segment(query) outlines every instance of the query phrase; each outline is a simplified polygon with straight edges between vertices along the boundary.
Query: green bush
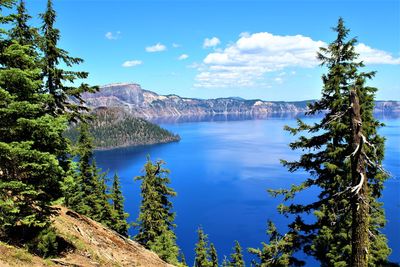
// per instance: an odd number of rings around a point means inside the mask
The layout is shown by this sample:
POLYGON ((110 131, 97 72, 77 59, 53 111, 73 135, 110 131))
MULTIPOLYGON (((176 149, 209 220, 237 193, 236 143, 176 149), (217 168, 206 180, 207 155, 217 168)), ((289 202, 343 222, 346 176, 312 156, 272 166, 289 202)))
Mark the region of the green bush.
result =
POLYGON ((58 244, 57 235, 54 229, 52 228, 47 228, 43 230, 30 242, 29 241, 28 247, 30 251, 42 257, 47 258, 52 256, 56 256, 58 253, 58 244))

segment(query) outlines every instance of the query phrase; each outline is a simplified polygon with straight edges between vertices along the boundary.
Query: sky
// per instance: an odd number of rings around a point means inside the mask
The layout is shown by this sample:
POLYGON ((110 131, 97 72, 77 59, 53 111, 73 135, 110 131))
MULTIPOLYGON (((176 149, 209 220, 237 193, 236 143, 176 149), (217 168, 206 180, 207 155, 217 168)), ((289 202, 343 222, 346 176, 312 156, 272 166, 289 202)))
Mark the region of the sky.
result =
MULTIPOLYGON (((316 59, 318 48, 332 42, 336 36, 330 27, 335 26, 339 17, 343 17, 346 25, 351 31, 349 36, 358 38, 356 50, 366 65, 365 71, 377 71, 376 77, 367 84, 378 87, 377 100, 400 100, 400 1, 377 0, 373 1, 351 0, 289 1, 215 0, 211 1, 189 0, 54 0, 57 17, 56 25, 61 31, 60 47, 86 61, 75 69, 88 71, 90 75, 87 81, 93 85, 127 82, 139 83, 144 89, 155 91, 160 94, 175 94, 186 97, 205 98, 228 97, 232 96, 250 99, 279 100, 293 101, 319 98, 322 86, 321 75, 327 71, 316 59)), ((33 17, 32 25, 39 24, 38 14, 44 11, 46 2, 42 0, 27 0, 27 6, 33 17)))

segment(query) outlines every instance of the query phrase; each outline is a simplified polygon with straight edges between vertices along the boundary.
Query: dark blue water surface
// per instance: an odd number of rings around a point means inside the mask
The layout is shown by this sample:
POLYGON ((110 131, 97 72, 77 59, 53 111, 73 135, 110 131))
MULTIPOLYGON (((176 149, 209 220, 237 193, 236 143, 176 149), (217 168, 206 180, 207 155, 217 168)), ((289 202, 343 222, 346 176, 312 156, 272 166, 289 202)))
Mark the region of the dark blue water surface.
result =
MULTIPOLYGON (((218 118, 200 119, 195 122, 169 120, 161 121, 162 126, 181 136, 182 140, 178 143, 125 148, 107 151, 98 151, 95 155, 99 166, 104 170, 109 170, 110 177, 115 171, 120 175, 125 199, 125 208, 130 214, 129 221, 135 221, 138 215, 140 200, 140 181, 133 182, 134 176, 140 175, 148 153, 153 160, 162 159, 167 162, 166 167, 171 170, 172 187, 177 191, 178 195, 173 201, 176 217, 178 243, 185 254, 188 264, 192 266, 196 237, 196 229, 201 225, 217 248, 220 259, 231 254, 235 239, 239 241, 243 248, 254 247, 261 247, 261 242, 267 241, 266 230, 266 221, 271 218, 283 232, 286 228, 287 220, 276 212, 276 207, 280 201, 269 196, 266 189, 286 188, 292 184, 300 182, 306 177, 305 173, 290 174, 280 163, 280 159, 295 160, 299 154, 290 150, 287 144, 295 139, 283 130, 284 124, 293 126, 297 123, 294 118, 286 116, 262 119, 241 118, 242 120, 218 118)), ((386 184, 382 199, 388 223, 384 231, 388 237, 390 246, 393 250, 390 259, 400 263, 400 179, 400 118, 381 117, 379 119, 387 125, 380 129, 380 133, 387 138, 385 167, 393 176, 386 184)), ((302 202, 312 201, 317 193, 309 190, 298 195, 298 199, 302 202)), ((246 266, 252 257, 245 251, 246 266)), ((317 264, 311 259, 307 259, 309 267, 317 264)), ((314 122, 317 118, 306 118, 306 122, 314 122)), ((130 234, 136 233, 132 229, 130 234)))

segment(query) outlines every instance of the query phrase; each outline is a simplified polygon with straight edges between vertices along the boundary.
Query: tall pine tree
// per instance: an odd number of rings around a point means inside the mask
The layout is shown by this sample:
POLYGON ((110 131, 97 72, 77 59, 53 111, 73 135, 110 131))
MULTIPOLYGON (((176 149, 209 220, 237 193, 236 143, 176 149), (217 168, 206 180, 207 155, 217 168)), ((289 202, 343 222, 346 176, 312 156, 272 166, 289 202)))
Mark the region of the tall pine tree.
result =
POLYGON ((64 70, 58 66, 62 63, 68 67, 72 67, 83 62, 82 58, 73 57, 69 56, 68 52, 58 47, 58 42, 60 38, 60 34, 59 30, 55 28, 56 13, 53 7, 52 0, 48 0, 46 10, 41 16, 43 23, 40 29, 43 35, 41 39, 40 48, 43 54, 42 66, 43 76, 45 82, 44 91, 48 93, 53 97, 53 101, 49 107, 49 111, 56 114, 69 114, 69 120, 74 121, 78 119, 82 119, 81 113, 88 110, 84 105, 84 101, 81 95, 85 92, 94 92, 99 88, 90 86, 86 83, 82 83, 78 86, 74 86, 75 81, 88 78, 88 73, 81 71, 64 70))
POLYGON ((116 172, 113 178, 113 182, 111 192, 111 198, 113 205, 114 214, 115 220, 115 224, 113 228, 120 234, 124 236, 128 236, 128 230, 129 226, 126 220, 128 216, 128 215, 124 210, 124 198, 122 194, 120 183, 120 179, 116 172))
POLYGON ((210 253, 211 265, 209 266, 214 267, 218 267, 218 258, 217 251, 213 243, 211 243, 210 246, 210 253))
POLYGON ((230 256, 230 266, 233 267, 244 267, 245 265, 244 259, 243 258, 242 249, 238 241, 235 241, 234 251, 230 256))
POLYGON ((17 9, 17 13, 14 17, 14 27, 10 31, 10 38, 16 41, 22 45, 28 45, 36 49, 31 49, 32 55, 37 55, 37 50, 36 52, 37 44, 38 33, 37 29, 30 26, 28 24, 31 17, 28 13, 25 5, 25 1, 21 0, 18 5, 17 9))
POLYGON ((95 160, 93 157, 93 139, 89 131, 89 126, 85 121, 80 124, 80 136, 77 144, 78 168, 77 172, 74 175, 75 180, 67 184, 65 194, 66 202, 70 208, 99 222, 109 227, 114 230, 119 230, 121 225, 119 224, 114 211, 109 201, 110 197, 108 193, 108 189, 106 183, 106 173, 103 173, 97 168, 95 160))
MULTIPOLYGON (((33 238, 42 230, 48 228, 50 221, 50 217, 56 210, 50 206, 53 201, 61 196, 60 183, 65 172, 60 161, 68 150, 67 141, 62 137, 67 125, 64 117, 55 117, 45 111, 49 101, 49 96, 41 93, 42 81, 38 65, 39 59, 34 51, 34 47, 28 43, 24 43, 24 39, 7 39, 6 31, 2 29, 2 34, 0 50, 0 184, 0 236, 8 240, 16 238, 28 241, 33 238)), ((12 7, 12 1, 1 2, 0 7, 12 7)), ((1 15, 1 22, 11 22, 13 16, 5 17, 1 15)), ((18 23, 14 23, 15 27, 10 32, 17 32, 18 23)))
POLYGON ((271 192, 275 195, 282 194, 285 201, 292 200, 297 193, 312 187, 319 187, 318 201, 306 204, 279 205, 280 213, 297 215, 294 221, 289 225, 291 238, 297 239, 289 253, 299 249, 319 260, 322 266, 346 266, 350 263, 354 266, 381 266, 385 263, 390 252, 386 238, 380 231, 385 223, 382 205, 378 200, 382 193, 383 183, 388 177, 381 167, 384 154, 384 140, 376 131, 381 125, 373 116, 374 96, 377 89, 365 85, 366 81, 374 76, 375 72, 361 72, 362 62, 358 62, 355 50, 356 38, 348 39, 349 30, 345 26, 341 17, 333 30, 336 34, 336 39, 326 47, 320 49, 318 57, 322 65, 327 67, 328 73, 322 76, 323 83, 322 98, 309 106, 308 115, 323 114, 322 121, 309 125, 298 119, 298 128, 285 127, 294 135, 307 131, 308 136, 300 136, 298 140, 290 144, 291 148, 306 151, 297 162, 282 161, 292 173, 302 168, 312 176, 299 185, 294 185, 288 190, 276 190, 271 192), (304 221, 304 215, 314 213, 315 222, 304 221), (356 97, 359 101, 359 107, 355 107, 356 97))
POLYGON ((174 222, 175 214, 172 210, 172 203, 168 198, 176 196, 176 192, 168 186, 170 180, 168 176, 170 170, 163 168, 164 161, 157 161, 154 165, 148 156, 144 169, 146 175, 135 177, 135 180, 142 180, 141 189, 141 194, 142 198, 139 216, 137 220, 138 234, 133 238, 138 242, 148 248, 156 252, 162 258, 170 263, 174 264, 178 262, 179 249, 176 244, 176 236, 174 232, 175 225, 174 222))
POLYGON ((199 227, 197 231, 198 235, 198 241, 195 246, 195 260, 194 267, 207 267, 211 266, 210 255, 209 257, 208 239, 207 235, 206 235, 201 227, 199 227))

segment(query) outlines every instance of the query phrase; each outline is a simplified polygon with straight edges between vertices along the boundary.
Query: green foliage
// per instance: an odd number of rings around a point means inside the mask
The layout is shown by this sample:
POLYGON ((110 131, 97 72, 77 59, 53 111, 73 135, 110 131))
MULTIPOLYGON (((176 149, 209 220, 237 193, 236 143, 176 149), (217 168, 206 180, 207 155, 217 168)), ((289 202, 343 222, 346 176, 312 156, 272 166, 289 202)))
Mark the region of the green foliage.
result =
POLYGON ((43 56, 41 61, 42 77, 45 82, 43 90, 52 96, 48 109, 51 114, 67 114, 70 121, 75 121, 83 118, 82 111, 89 111, 84 105, 84 101, 80 95, 85 92, 95 92, 99 87, 92 87, 85 83, 81 83, 78 87, 73 86, 74 82, 79 79, 85 79, 89 76, 87 72, 79 71, 65 70, 59 67, 60 63, 70 68, 84 61, 80 58, 68 56, 68 52, 58 47, 58 42, 60 38, 60 31, 54 27, 56 19, 56 13, 53 7, 52 0, 48 0, 46 9, 44 13, 40 15, 43 23, 40 28, 42 35, 39 46, 43 56))
POLYGON ((186 262, 185 256, 183 252, 184 251, 180 251, 179 256, 180 265, 183 266, 188 266, 186 262))
POLYGON ((230 256, 230 266, 233 267, 244 267, 245 265, 244 259, 243 258, 242 249, 238 241, 235 241, 234 251, 230 256))
POLYGON ((218 267, 218 258, 216 249, 213 243, 211 243, 210 246, 210 253, 211 265, 209 266, 214 267, 218 267))
POLYGON ((309 178, 299 185, 293 185, 289 190, 275 190, 270 192, 274 195, 283 195, 285 201, 291 201, 291 205, 279 205, 279 213, 297 215, 290 225, 288 248, 281 248, 288 241, 280 238, 278 242, 274 241, 262 250, 266 255, 271 254, 271 249, 275 246, 282 250, 282 254, 286 258, 291 257, 292 253, 300 249, 319 260, 322 266, 343 266, 349 264, 351 256, 351 231, 352 221, 351 210, 352 202, 356 199, 354 195, 350 157, 353 152, 352 141, 350 91, 355 87, 360 98, 362 122, 362 132, 369 144, 364 144, 362 149, 365 153, 365 157, 371 160, 367 167, 367 174, 369 193, 366 199, 371 207, 368 215, 371 238, 369 246, 369 266, 379 266, 385 262, 390 252, 386 238, 380 231, 385 222, 381 205, 377 200, 381 195, 383 184, 387 176, 380 168, 384 152, 384 139, 376 133, 381 124, 372 116, 376 88, 365 86, 366 81, 374 76, 374 72, 359 72, 359 68, 363 67, 363 62, 356 62, 357 56, 354 50, 356 39, 347 39, 349 30, 345 28, 343 20, 339 19, 338 25, 334 29, 337 37, 328 47, 320 48, 318 55, 321 65, 328 67, 328 73, 322 76, 323 83, 322 98, 309 106, 308 115, 323 114, 323 120, 310 126, 298 119, 298 127, 285 127, 288 131, 294 135, 304 132, 308 134, 299 137, 297 141, 290 144, 291 149, 300 149, 304 152, 298 161, 282 161, 289 171, 305 170, 310 174, 309 178), (305 204, 298 204, 293 201, 297 193, 314 186, 320 189, 317 201, 305 204), (314 214, 315 222, 304 222, 304 214, 314 214))
POLYGON ((115 174, 111 194, 108 193, 106 174, 97 168, 95 160, 93 159, 92 142, 92 137, 87 123, 83 122, 80 125, 80 134, 77 149, 78 162, 77 171, 66 178, 64 182, 65 203, 71 208, 82 214, 87 216, 109 227, 122 235, 127 236, 128 225, 126 221, 128 214, 124 212, 123 202, 123 198, 119 182, 119 177, 115 174))
POLYGON ((133 238, 138 242, 148 248, 153 250, 165 260, 173 264, 179 262, 177 261, 179 250, 176 244, 176 237, 174 231, 175 226, 174 221, 175 215, 172 211, 172 204, 168 198, 176 196, 176 192, 168 186, 170 179, 168 178, 169 170, 163 168, 164 161, 157 161, 154 165, 148 156, 145 166, 145 175, 136 177, 135 180, 141 180, 141 194, 142 198, 139 216, 137 220, 138 234, 133 238))
MULTIPOLYGON (((13 21, 14 27, 10 30, 9 34, 11 39, 16 41, 22 45, 29 45, 36 48, 36 39, 38 38, 38 34, 37 29, 33 28, 28 25, 28 21, 32 18, 27 12, 24 0, 20 0, 20 1, 17 7, 17 14, 13 14, 14 19, 13 21)), ((32 56, 38 53, 34 50, 32 50, 32 56)))
POLYGON ((173 231, 169 230, 166 230, 162 232, 160 236, 157 236, 155 240, 148 243, 149 249, 156 253, 160 258, 169 263, 176 265, 178 264, 178 261, 179 249, 176 244, 176 237, 173 231))
POLYGON ((224 256, 224 258, 222 262, 222 265, 220 266, 225 267, 230 267, 230 262, 226 256, 224 256))
POLYGON ((112 227, 115 231, 124 236, 128 236, 128 230, 129 226, 126 220, 128 216, 128 215, 124 210, 124 198, 122 194, 120 183, 120 180, 117 174, 115 174, 113 180, 112 188, 111 193, 111 198, 113 205, 114 215, 115 221, 112 227))
POLYGON ((293 252, 293 248, 297 248, 299 244, 296 245, 297 239, 294 232, 290 232, 283 235, 279 234, 274 224, 269 220, 267 233, 269 237, 269 244, 262 243, 262 249, 249 248, 248 251, 253 254, 258 258, 258 262, 253 260, 251 265, 258 267, 264 267, 269 266, 274 267, 297 266, 303 266, 304 262, 298 260, 292 256, 293 252))
MULTIPOLYGON (((2 67, 0 71, 0 213, 0 235, 3 240, 16 239, 29 240, 39 231, 48 227, 49 223, 49 216, 55 212, 50 203, 61 196, 60 182, 65 172, 66 161, 65 156, 68 151, 68 144, 63 136, 66 126, 66 121, 64 117, 60 116, 55 117, 46 113, 45 109, 49 100, 48 96, 42 93, 42 83, 40 69, 37 67, 39 60, 33 46, 29 44, 23 45, 16 40, 10 39, 6 40, 2 39, 0 49, 0 63, 2 67), (53 188, 49 192, 48 188, 53 188)), ((13 16, 6 18, 2 17, 2 21, 12 22, 13 16)), ((11 32, 17 28, 11 28, 11 32)))
POLYGON ((211 266, 211 263, 210 258, 208 252, 208 238, 201 227, 199 227, 197 231, 198 235, 198 242, 196 243, 195 250, 195 262, 194 267, 207 267, 211 266))
MULTIPOLYGON (((97 148, 103 149, 134 145, 141 145, 170 142, 180 140, 180 137, 164 129, 157 125, 140 118, 136 118, 119 109, 103 108, 94 110, 93 115, 93 120, 89 121, 90 127, 90 131, 94 138, 93 144, 97 148)), ((67 131, 66 136, 72 140, 72 142, 77 142, 79 135, 79 127, 74 126, 67 131)))
POLYGON ((28 243, 29 250, 38 255, 46 258, 50 257, 55 256, 58 254, 58 247, 59 245, 57 239, 57 235, 54 229, 50 227, 43 230, 32 240, 28 243))

